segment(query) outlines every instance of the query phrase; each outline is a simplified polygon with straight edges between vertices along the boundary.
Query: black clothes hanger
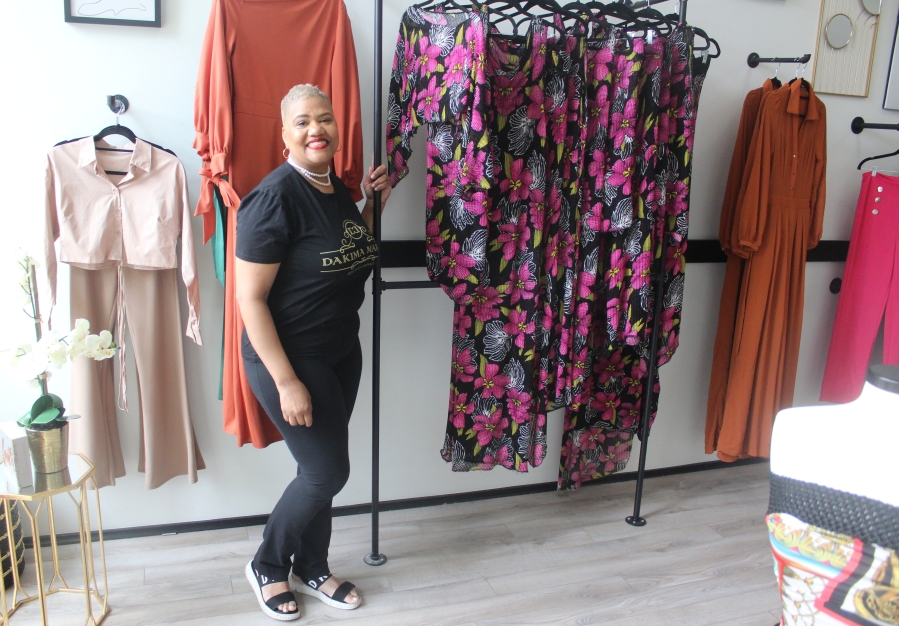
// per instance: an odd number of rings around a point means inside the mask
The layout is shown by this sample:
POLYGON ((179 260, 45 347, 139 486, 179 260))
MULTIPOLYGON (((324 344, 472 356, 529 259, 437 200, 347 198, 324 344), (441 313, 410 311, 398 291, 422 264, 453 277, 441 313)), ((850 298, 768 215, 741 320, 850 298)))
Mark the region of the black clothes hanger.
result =
POLYGON ((593 23, 606 23, 621 28, 632 30, 652 30, 663 36, 667 36, 670 32, 672 27, 677 21, 677 16, 664 16, 655 9, 647 8, 636 10, 631 6, 621 3, 611 3, 607 4, 593 0, 586 2, 572 2, 562 7, 571 11, 583 10, 593 23), (613 23, 608 21, 617 20, 613 23))
MULTIPOLYGON (((114 125, 101 130, 98 134, 93 137, 93 141, 96 141, 112 134, 118 134, 129 139, 133 144, 137 138, 130 129, 123 126, 114 125), (131 133, 131 138, 117 131, 106 133, 107 130, 116 128, 123 129, 131 133)), ((153 147, 168 153, 177 158, 177 155, 171 150, 163 147, 154 143, 141 140, 153 147)), ((117 148, 113 148, 95 147, 96 150, 110 151, 130 153, 134 151, 117 148)), ((84 137, 60 141, 53 146, 55 147, 84 139, 84 137)), ((110 175, 126 175, 128 172, 110 171, 104 171, 110 175)))
MULTIPOLYGON (((173 151, 169 149, 148 141, 142 139, 140 140, 153 147, 168 153, 174 156, 178 156, 173 151)), ((65 140, 61 141, 54 145, 54 147, 81 140, 86 137, 79 137, 73 139, 65 140)), ((98 146, 97 150, 111 151, 113 149, 105 148, 99 148, 98 146)), ((116 149, 125 152, 131 152, 130 150, 126 150, 116 149)))
MULTIPOLYGON (((94 135, 93 139, 95 142, 105 138, 111 135, 118 135, 125 138, 132 143, 136 142, 137 137, 130 129, 117 123, 117 124, 102 129, 98 134, 94 135)), ((130 152, 132 151, 118 148, 96 148, 100 150, 124 152, 130 152)))
POLYGON ((867 162, 895 156, 899 156, 899 150, 890 153, 874 156, 863 159, 858 165, 857 170, 861 170, 863 165, 867 162))

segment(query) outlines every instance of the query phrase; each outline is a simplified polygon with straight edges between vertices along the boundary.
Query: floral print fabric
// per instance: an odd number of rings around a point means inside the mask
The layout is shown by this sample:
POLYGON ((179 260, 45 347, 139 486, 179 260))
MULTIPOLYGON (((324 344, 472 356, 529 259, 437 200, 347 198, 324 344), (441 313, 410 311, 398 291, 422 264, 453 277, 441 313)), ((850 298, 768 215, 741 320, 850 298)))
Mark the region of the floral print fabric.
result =
POLYGON ((490 468, 499 465, 522 472, 541 463, 546 453, 547 398, 541 357, 551 348, 551 336, 540 313, 551 302, 563 302, 566 282, 570 291, 574 255, 571 226, 578 199, 580 127, 578 123, 580 107, 577 73, 582 64, 583 47, 575 40, 550 40, 548 27, 535 19, 522 46, 500 38, 489 38, 486 72, 491 85, 488 121, 492 166, 496 179, 488 194, 483 218, 487 233, 486 270, 472 295, 466 298, 459 290, 452 294, 455 301, 450 417, 442 455, 458 471, 490 468))
POLYGON ((462 13, 429 12, 412 7, 405 13, 400 27, 388 98, 387 139, 388 168, 394 186, 408 173, 407 161, 412 153, 411 140, 420 125, 428 124, 426 223, 427 268, 430 278, 439 283, 450 297, 465 300, 473 295, 486 269, 487 219, 487 193, 494 181, 486 123, 488 104, 486 70, 486 13, 476 9, 462 13))
POLYGON ((693 101, 689 31, 683 28, 649 43, 602 23, 588 39, 534 19, 523 45, 486 32, 486 15, 478 12, 430 13, 411 8, 403 18, 389 97, 388 162, 395 183, 408 172, 409 140, 418 125, 428 123, 427 249, 429 274, 455 302, 449 418, 442 454, 456 472, 502 466, 522 472, 540 464, 546 453, 547 410, 566 406, 560 486, 572 488, 625 467, 639 419, 646 378, 653 293, 649 276, 663 236, 681 245, 665 258, 666 283, 660 362, 676 350, 686 231, 686 192, 689 186, 693 101), (447 67, 459 68, 449 80, 447 67))
MULTIPOLYGON (((688 200, 696 106, 702 81, 693 82, 691 32, 679 27, 666 39, 658 38, 643 50, 643 65, 635 70, 642 76, 634 98, 641 103, 636 127, 633 186, 636 209, 630 226, 621 234, 613 233, 605 238, 606 253, 596 275, 604 277, 608 294, 606 319, 594 317, 590 336, 579 360, 592 366, 592 376, 585 376, 566 411, 559 479, 560 488, 577 488, 584 482, 597 479, 623 469, 629 460, 634 434, 638 433, 646 392, 654 294, 650 280, 654 262, 661 260, 661 237, 667 238, 664 262, 665 282, 661 315, 658 365, 669 362, 678 345, 688 218, 688 200)), ((650 426, 655 419, 660 389, 657 373, 653 382, 650 426)), ((702 77, 708 66, 701 64, 697 69, 702 77)), ((582 276, 590 271, 585 266, 582 276)))

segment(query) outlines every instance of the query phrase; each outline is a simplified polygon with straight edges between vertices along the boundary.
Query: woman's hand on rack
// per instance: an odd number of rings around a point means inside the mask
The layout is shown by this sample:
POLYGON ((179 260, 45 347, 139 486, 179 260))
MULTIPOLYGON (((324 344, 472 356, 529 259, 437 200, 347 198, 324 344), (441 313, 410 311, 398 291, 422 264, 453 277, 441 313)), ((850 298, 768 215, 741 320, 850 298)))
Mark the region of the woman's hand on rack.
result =
POLYGON ((372 165, 363 181, 363 186, 368 204, 373 202, 374 194, 376 190, 381 192, 381 210, 383 210, 392 190, 392 185, 388 176, 386 164, 382 164, 376 170, 372 165))
POLYGON ((363 180, 363 188, 367 199, 362 212, 362 217, 371 230, 373 227, 373 200, 375 191, 380 191, 381 195, 381 211, 383 211, 392 190, 392 185, 388 176, 386 164, 382 164, 376 170, 372 165, 363 180))
POLYGON ((307 388, 299 379, 295 378, 291 381, 278 385, 282 413, 284 420, 293 426, 303 425, 310 428, 313 422, 311 397, 307 388))

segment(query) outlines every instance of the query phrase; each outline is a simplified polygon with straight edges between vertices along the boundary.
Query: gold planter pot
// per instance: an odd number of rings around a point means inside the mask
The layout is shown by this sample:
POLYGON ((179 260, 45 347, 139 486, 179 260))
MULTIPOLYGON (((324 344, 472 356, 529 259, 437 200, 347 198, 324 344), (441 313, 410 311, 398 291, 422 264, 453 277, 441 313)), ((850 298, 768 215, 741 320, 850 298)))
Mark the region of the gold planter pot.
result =
POLYGON ((26 432, 35 473, 50 474, 60 472, 66 469, 68 465, 68 422, 60 428, 43 431, 26 429, 26 432))

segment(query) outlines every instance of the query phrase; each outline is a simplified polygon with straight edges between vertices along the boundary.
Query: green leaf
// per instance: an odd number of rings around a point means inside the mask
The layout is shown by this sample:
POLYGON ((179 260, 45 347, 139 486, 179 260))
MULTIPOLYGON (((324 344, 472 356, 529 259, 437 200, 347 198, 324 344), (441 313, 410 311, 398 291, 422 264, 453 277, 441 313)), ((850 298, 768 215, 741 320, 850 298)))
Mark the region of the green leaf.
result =
POLYGON ((51 407, 41 413, 36 417, 32 420, 32 424, 46 424, 55 420, 63 414, 59 408, 51 407))
POLYGON ((475 335, 478 336, 483 332, 484 328, 484 322, 481 320, 477 320, 476 318, 475 323, 475 335))
POLYGON ((513 436, 517 433, 519 427, 517 422, 513 421, 512 420, 511 428, 511 432, 513 436))
POLYGON ((53 408, 54 404, 53 398, 49 395, 41 395, 33 404, 30 413, 32 420, 48 409, 53 408))
POLYGON ((53 401, 53 407, 62 409, 64 406, 62 399, 54 394, 47 394, 53 401))
POLYGON ((481 444, 476 444, 473 450, 473 455, 478 455, 482 449, 483 448, 479 445, 481 444))

